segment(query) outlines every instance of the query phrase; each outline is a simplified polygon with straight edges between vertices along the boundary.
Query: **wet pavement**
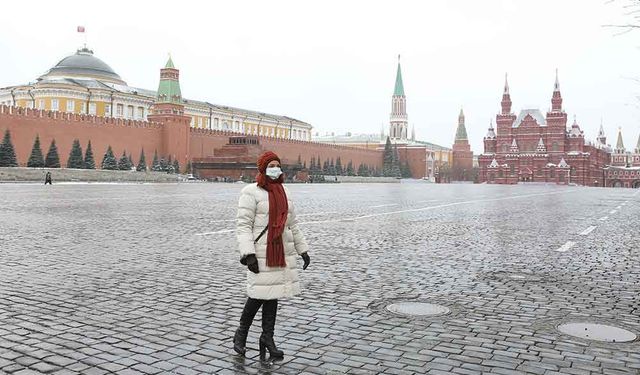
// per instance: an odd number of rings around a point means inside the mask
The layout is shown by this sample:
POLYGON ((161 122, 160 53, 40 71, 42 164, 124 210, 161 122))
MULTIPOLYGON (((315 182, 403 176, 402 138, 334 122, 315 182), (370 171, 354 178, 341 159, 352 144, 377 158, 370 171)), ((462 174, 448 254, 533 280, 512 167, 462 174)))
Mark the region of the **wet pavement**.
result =
POLYGON ((299 262, 303 295, 280 303, 275 342, 286 352, 283 361, 258 361, 259 313, 249 335, 247 359, 236 356, 231 341, 244 301, 244 268, 239 263, 233 230, 237 200, 242 184, 134 184, 0 185, 0 374, 344 374, 640 374, 640 341, 608 342, 569 336, 555 329, 563 323, 592 323, 620 327, 640 336, 640 191, 556 186, 435 185, 422 183, 288 185, 310 247, 311 265, 304 273, 299 262), (390 312, 387 305, 415 302, 445 306, 448 314, 410 315, 390 312))

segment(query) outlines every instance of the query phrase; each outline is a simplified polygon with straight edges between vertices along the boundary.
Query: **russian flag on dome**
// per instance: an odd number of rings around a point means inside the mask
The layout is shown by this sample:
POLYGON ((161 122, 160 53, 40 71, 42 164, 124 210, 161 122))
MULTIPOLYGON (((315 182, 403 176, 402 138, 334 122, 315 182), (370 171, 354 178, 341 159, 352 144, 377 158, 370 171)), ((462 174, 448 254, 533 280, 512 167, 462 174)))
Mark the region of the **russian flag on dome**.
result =
POLYGON ((83 26, 77 26, 77 32, 82 33, 86 32, 85 31, 85 27, 83 26))

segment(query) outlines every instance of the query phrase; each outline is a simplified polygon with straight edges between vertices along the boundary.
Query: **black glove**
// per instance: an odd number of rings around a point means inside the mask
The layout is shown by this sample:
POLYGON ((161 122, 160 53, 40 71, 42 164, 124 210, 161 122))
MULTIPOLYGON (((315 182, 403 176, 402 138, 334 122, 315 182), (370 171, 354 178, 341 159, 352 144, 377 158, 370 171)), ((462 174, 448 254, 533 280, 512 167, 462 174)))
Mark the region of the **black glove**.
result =
POLYGON ((302 257, 304 262, 303 269, 304 271, 308 267, 310 263, 310 259, 309 255, 305 252, 306 253, 301 254, 301 258, 302 257))
POLYGON ((256 257, 255 254, 250 254, 243 258, 244 259, 244 263, 242 264, 246 264, 249 270, 257 275, 259 272, 258 262, 256 257))

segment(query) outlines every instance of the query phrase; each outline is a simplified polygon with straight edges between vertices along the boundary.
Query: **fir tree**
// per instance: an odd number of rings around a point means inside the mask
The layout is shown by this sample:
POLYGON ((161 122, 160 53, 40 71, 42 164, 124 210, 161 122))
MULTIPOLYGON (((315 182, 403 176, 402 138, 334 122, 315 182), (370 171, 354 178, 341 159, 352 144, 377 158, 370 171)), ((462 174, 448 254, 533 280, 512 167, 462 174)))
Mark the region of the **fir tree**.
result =
POLYGON ((158 165, 159 165, 159 171, 166 172, 167 170, 167 162, 164 158, 160 158, 158 165))
POLYGON ((173 162, 172 157, 173 156, 169 155, 169 158, 165 166, 165 167, 164 171, 170 174, 173 174, 174 172, 173 162))
POLYGON ((301 154, 300 156, 300 154, 298 155, 297 164, 298 166, 302 166, 301 154))
POLYGON ((360 164, 359 168, 358 169, 358 175, 364 177, 369 177, 371 176, 371 172, 369 166, 366 164, 360 164))
POLYGON ((84 163, 81 146, 80 147, 80 142, 78 139, 74 139, 72 147, 69 157, 67 161, 67 168, 72 168, 81 169, 84 167, 84 163))
POLYGON ((101 167, 101 169, 106 170, 117 170, 118 168, 118 163, 115 156, 114 155, 111 146, 109 145, 107 150, 104 155, 101 167))
POLYGON ((129 166, 129 160, 127 155, 126 154, 126 150, 125 152, 124 150, 122 155, 118 161, 117 165, 117 169, 122 170, 126 170, 130 169, 129 166))
POLYGON ((39 137, 39 135, 37 135, 34 142, 30 157, 27 164, 28 167, 41 168, 45 166, 44 157, 41 148, 39 137))
POLYGON ((48 168, 60 168, 60 162, 56 144, 54 139, 51 143, 45 161, 45 167, 48 168))
POLYGON ((346 173, 349 176, 353 176, 355 175, 352 161, 349 161, 347 166, 346 173))
POLYGON ((84 163, 84 168, 87 169, 96 169, 94 157, 91 144, 91 141, 89 140, 87 148, 85 152, 84 163))
POLYGON ((408 162, 406 162, 402 165, 401 170, 402 179, 403 178, 411 178, 412 176, 411 170, 409 165, 408 162))
POLYGON ((173 173, 175 173, 179 174, 180 170, 179 165, 179 163, 177 159, 175 159, 173 163, 173 173))
POLYGON ((384 151, 383 156, 383 168, 382 172, 383 176, 387 177, 392 175, 393 161, 393 152, 390 139, 391 138, 387 137, 384 151))
POLYGON ((342 166, 341 159, 340 157, 337 157, 335 165, 335 171, 337 175, 343 175, 343 170, 342 166))
POLYGON ((141 152, 138 165, 136 166, 136 170, 139 171, 146 171, 147 169, 145 156, 144 151, 144 149, 142 149, 141 152))
POLYGON ((7 129, 5 132, 3 141, 0 145, 0 167, 17 167, 18 165, 14 148, 12 144, 10 135, 10 131, 7 129))
POLYGON ((397 145, 394 145, 393 149, 392 158, 392 163, 391 176, 397 178, 402 177, 400 166, 399 154, 397 149, 397 145))
POLYGON ((128 169, 131 170, 134 166, 134 164, 132 159, 132 155, 131 152, 128 156, 128 169))
POLYGON ((161 167, 157 152, 157 150, 154 151, 154 156, 152 164, 152 171, 162 171, 162 167, 161 167))

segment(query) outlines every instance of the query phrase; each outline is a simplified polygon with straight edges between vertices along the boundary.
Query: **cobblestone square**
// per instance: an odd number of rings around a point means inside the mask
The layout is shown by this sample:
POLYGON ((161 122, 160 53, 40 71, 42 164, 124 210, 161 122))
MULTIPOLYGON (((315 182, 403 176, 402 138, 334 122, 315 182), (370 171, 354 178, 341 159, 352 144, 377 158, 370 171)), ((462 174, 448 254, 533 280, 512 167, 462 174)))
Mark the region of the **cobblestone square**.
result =
POLYGON ((280 302, 275 340, 286 356, 283 361, 262 363, 258 360, 259 315, 248 338, 248 358, 237 357, 230 343, 245 300, 245 269, 238 260, 234 230, 237 201, 243 184, 56 184, 47 187, 33 184, 0 184, 0 373, 15 374, 449 374, 640 374, 640 342, 603 342, 569 336, 555 329, 561 323, 580 322, 613 325, 640 335, 640 197, 637 190, 535 185, 440 185, 404 182, 400 184, 298 184, 288 185, 310 249, 311 266, 300 274, 303 290, 301 297, 280 302), (406 316, 389 312, 387 305, 407 301, 444 305, 450 313, 436 316, 406 316))

